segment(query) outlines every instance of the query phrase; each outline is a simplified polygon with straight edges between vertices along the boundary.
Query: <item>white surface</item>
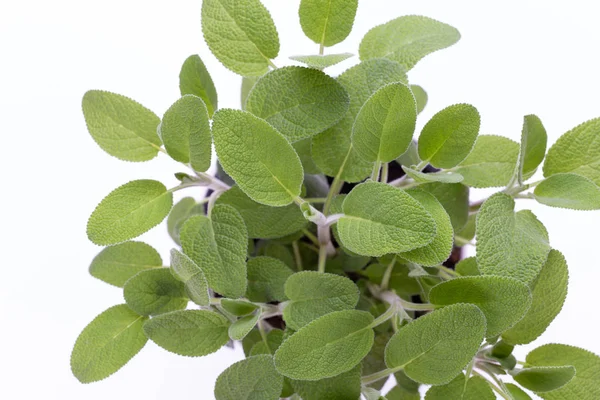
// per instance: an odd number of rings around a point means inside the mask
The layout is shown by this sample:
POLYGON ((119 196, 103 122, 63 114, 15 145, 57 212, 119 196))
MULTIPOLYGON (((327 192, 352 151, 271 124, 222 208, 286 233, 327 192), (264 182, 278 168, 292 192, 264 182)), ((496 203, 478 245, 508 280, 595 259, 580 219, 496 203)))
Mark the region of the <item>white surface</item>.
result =
MULTIPOLYGON (((214 381, 222 369, 241 357, 227 348, 209 357, 193 359, 175 356, 150 343, 127 366, 106 381, 81 386, 69 372, 70 349, 80 331, 95 315, 112 305, 123 301, 120 291, 88 276, 87 266, 99 249, 85 238, 86 219, 103 196, 122 183, 135 178, 155 178, 173 186, 177 165, 162 155, 148 163, 124 163, 101 152, 86 131, 79 104, 85 91, 96 87, 130 96, 161 115, 178 97, 178 74, 181 63, 189 54, 200 53, 217 84, 220 107, 239 107, 239 78, 218 64, 203 42, 200 27, 200 1, 101 0, 73 1, 0 1, 0 110, 3 151, 0 157, 2 226, 0 243, 4 270, 0 282, 0 397, 7 399, 166 399, 211 399, 214 381)), ((541 117, 553 143, 563 132, 588 119, 598 116, 600 27, 594 2, 509 1, 499 2, 428 0, 399 1, 361 0, 354 31, 346 41, 327 52, 357 52, 358 43, 369 28, 397 16, 421 13, 458 27, 464 37, 456 46, 425 58, 410 74, 411 82, 421 84, 431 97, 420 123, 451 103, 466 102, 474 104, 482 114, 482 133, 500 134, 519 140, 523 114, 534 113, 541 117)), ((576 212, 542 207, 529 202, 521 205, 532 208, 549 229, 552 245, 564 253, 570 265, 570 290, 564 310, 541 339, 531 347, 550 342, 562 342, 586 348, 600 354, 597 330, 600 326, 595 297, 600 276, 597 253, 600 212, 576 212)), ((297 21, 298 0, 270 0, 264 2, 273 13, 283 45, 277 65, 289 64, 287 55, 314 54, 319 47, 304 37, 297 21)), ((166 259, 170 244, 163 226, 141 237, 158 248, 166 259)), ((356 58, 330 71, 334 75, 356 62, 356 58)))

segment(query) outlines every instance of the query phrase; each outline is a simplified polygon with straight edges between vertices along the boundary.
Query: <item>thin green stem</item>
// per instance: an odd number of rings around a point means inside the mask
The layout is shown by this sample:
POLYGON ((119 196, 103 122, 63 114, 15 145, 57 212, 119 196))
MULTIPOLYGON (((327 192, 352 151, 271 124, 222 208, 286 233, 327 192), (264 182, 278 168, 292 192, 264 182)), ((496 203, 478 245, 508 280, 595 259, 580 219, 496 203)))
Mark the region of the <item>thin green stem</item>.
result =
POLYGON ((295 259, 296 265, 298 271, 302 271, 303 270, 303 266, 302 259, 298 243, 298 241, 293 241, 292 244, 293 251, 295 259))
POLYGON ((325 202, 327 198, 304 198, 305 201, 311 203, 325 203, 325 202))
POLYGON ((269 66, 273 68, 273 69, 277 69, 278 67, 271 61, 273 60, 268 59, 268 62, 269 66))
POLYGON ((321 42, 319 48, 319 55, 324 55, 324 47, 325 47, 323 42, 321 42))
POLYGON ((480 377, 486 380, 492 389, 502 397, 503 399, 508 400, 513 400, 512 396, 507 395, 503 390, 498 387, 492 382, 480 373, 479 372, 474 370, 472 374, 480 377))
POLYGON ((420 172, 421 171, 429 164, 428 160, 423 160, 425 161, 421 161, 415 168, 416 170, 420 172))
POLYGON ((266 323, 262 320, 259 320, 257 324, 258 325, 258 329, 262 339, 270 354, 271 353, 272 355, 272 352, 269 345, 267 337, 267 333, 264 324, 266 323))
POLYGON ((331 204, 333 199, 340 191, 342 187, 344 182, 341 179, 339 173, 334 179, 331 184, 323 209, 323 214, 328 215, 331 204))
POLYGON ((378 381, 382 379, 386 378, 390 375, 401 370, 403 368, 401 367, 397 367, 395 368, 388 368, 384 370, 365 376, 361 378, 361 383, 364 385, 368 385, 378 381))
POLYGON ((327 255, 327 249, 326 245, 321 244, 319 248, 318 263, 318 272, 323 273, 325 272, 326 263, 327 255))
POLYGON ((311 232, 307 229, 305 228, 301 230, 307 238, 313 243, 318 246, 319 246, 319 241, 317 237, 311 232))
POLYGON ((381 285, 381 290, 385 290, 384 291, 388 289, 389 283, 394 266, 396 262, 396 257, 394 256, 391 261, 388 265, 382 279, 381 285))
POLYGON ((447 274, 454 278, 462 276, 456 272, 456 271, 442 265, 439 265, 438 268, 440 271, 444 271, 447 274))
POLYGON ((383 163, 382 168, 381 176, 380 181, 384 183, 387 183, 389 174, 389 163, 383 163))
POLYGON ((379 179, 379 175, 382 163, 380 162, 382 161, 376 161, 373 167, 373 169, 371 175, 371 180, 376 181, 380 180, 379 179))
POLYGON ((435 309, 435 305, 428 303, 416 303, 410 302, 401 298, 402 297, 398 297, 400 305, 401 305, 403 309, 410 311, 431 311, 435 309))

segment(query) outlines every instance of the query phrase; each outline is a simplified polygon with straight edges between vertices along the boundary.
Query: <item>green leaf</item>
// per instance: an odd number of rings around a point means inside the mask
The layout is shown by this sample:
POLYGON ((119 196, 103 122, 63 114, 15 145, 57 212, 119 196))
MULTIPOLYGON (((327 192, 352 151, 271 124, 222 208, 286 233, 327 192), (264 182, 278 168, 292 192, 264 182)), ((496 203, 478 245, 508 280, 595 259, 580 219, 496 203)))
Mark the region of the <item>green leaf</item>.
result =
POLYGON ((468 104, 456 104, 443 109, 431 118, 424 127, 419 137, 418 146, 420 159, 426 160, 436 168, 451 168, 456 166, 468 156, 472 149, 480 129, 480 115, 476 108, 468 104))
POLYGON ((426 392, 425 400, 495 400, 496 396, 488 383, 484 378, 477 376, 472 377, 467 380, 462 372, 456 378, 446 385, 438 386, 433 386, 426 392))
POLYGON ((247 283, 246 278, 247 234, 243 219, 235 209, 226 205, 215 205, 212 211, 211 217, 201 216, 195 216, 189 219, 184 225, 181 232, 181 237, 183 252, 188 256, 198 265, 205 275, 210 287, 217 292, 225 296, 233 298, 241 297, 245 294, 247 283))
MULTIPOLYGON (((387 368, 384 361, 384 354, 387 343, 392 335, 392 333, 386 332, 384 333, 376 333, 374 340, 374 343, 369 352, 362 362, 362 375, 366 376, 383 370, 387 368)), ((385 378, 368 385, 379 390, 383 387, 387 380, 385 378)))
POLYGON ((312 150, 311 152, 312 144, 312 138, 302 139, 304 140, 297 141, 292 144, 295 150, 301 161, 305 174, 321 174, 321 170, 317 166, 314 161, 312 157, 312 150))
POLYGON ((273 21, 268 11, 259 0, 247 0, 243 1, 227 0, 203 0, 202 5, 201 19, 204 38, 211 51, 224 66, 234 72, 243 76, 258 76, 264 74, 271 64, 270 59, 277 57, 279 50, 279 37, 273 21))
MULTIPOLYGON (((296 265, 292 251, 288 246, 272 241, 265 242, 259 242, 259 247, 256 252, 256 256, 266 256, 278 259, 288 266, 291 270, 296 269, 296 265)), ((300 241, 299 244, 303 244, 300 241)), ((311 249, 310 251, 314 253, 311 249)), ((300 248, 302 249, 302 245, 300 248)), ((316 254, 315 259, 316 261, 316 254)))
POLYGON ((519 144, 505 137, 489 135, 481 135, 477 139, 472 151, 453 171, 461 174, 464 178, 462 184, 476 188, 499 187, 507 185, 514 174, 519 152, 519 144))
POLYGON ((435 311, 417 319, 399 330, 391 339, 386 347, 385 360, 389 368, 396 369, 403 369, 408 377, 418 382, 426 384, 439 385, 447 383, 456 377, 476 354, 484 337, 486 329, 485 315, 475 306, 470 304, 456 304, 435 311))
POLYGON ((406 151, 412 139, 416 122, 416 105, 414 97, 408 86, 399 82, 384 86, 373 94, 364 104, 357 115, 353 126, 351 139, 353 147, 364 160, 372 162, 391 162, 406 151))
POLYGON ((284 334, 282 330, 277 329, 273 329, 266 334, 267 341, 262 340, 262 337, 258 336, 258 342, 253 345, 248 355, 251 356, 262 354, 273 354, 280 346, 284 339, 284 334))
POLYGON ((341 53, 339 54, 315 55, 306 55, 294 56, 288 57, 292 60, 300 62, 306 64, 308 67, 320 70, 324 69, 337 64, 346 60, 354 56, 352 53, 341 53))
POLYGON ((299 11, 300 23, 303 31, 307 37, 322 47, 329 47, 341 42, 350 34, 356 14, 358 4, 358 0, 301 0, 299 11))
POLYGON ((549 150, 543 168, 544 177, 549 177, 555 174, 571 172, 588 178, 593 181, 596 185, 600 185, 600 174, 598 167, 600 164, 600 146, 597 144, 600 139, 600 118, 596 118, 583 123, 572 129, 561 136, 549 150))
POLYGON ((343 204, 344 216, 338 221, 337 226, 341 241, 347 248, 356 253, 369 256, 381 256, 385 254, 405 252, 429 244, 435 239, 436 227, 435 220, 422 204, 406 192, 400 189, 392 187, 386 184, 369 181, 356 186, 346 197, 343 204))
POLYGON ((559 344, 549 344, 536 348, 527 355, 526 362, 527 366, 547 367, 552 366, 556 367, 572 365, 576 371, 575 377, 565 386, 557 390, 546 393, 538 393, 539 396, 546 400, 565 400, 569 399, 588 400, 594 400, 600 398, 600 356, 583 349, 571 346, 559 344))
POLYGON ((383 399, 392 400, 421 400, 421 397, 419 393, 415 393, 407 392, 403 387, 397 386, 387 393, 385 397, 381 397, 379 400, 383 399))
MULTIPOLYGON (((467 241, 471 241, 475 238, 476 228, 476 219, 477 213, 470 213, 466 224, 458 231, 456 231, 456 235, 463 239, 467 241)), ((457 243, 458 246, 461 246, 461 243, 457 243)))
POLYGON ((525 210, 514 213, 515 202, 509 195, 498 193, 489 198, 481 207, 477 217, 476 227, 477 235, 477 262, 480 272, 485 275, 496 275, 513 277, 531 286, 545 263, 550 250, 548 234, 545 228, 531 211, 525 210))
POLYGON ((234 186, 219 196, 216 204, 225 204, 234 207, 240 214, 244 220, 250 238, 260 238, 264 239, 279 238, 296 232, 302 229, 307 225, 307 221, 304 217, 300 209, 296 204, 292 204, 282 207, 272 207, 256 202, 249 197, 238 187, 234 186))
POLYGON ((243 110, 247 109, 245 105, 249 94, 251 90, 254 86, 260 77, 244 77, 246 76, 242 77, 241 92, 241 98, 240 96, 241 104, 241 109, 243 110))
POLYGON ((88 238, 93 242, 99 245, 111 245, 137 237, 160 223, 168 214, 172 206, 172 194, 162 183, 152 180, 137 180, 126 183, 114 190, 101 201, 88 220, 87 229, 88 238))
POLYGON ((190 299, 195 303, 202 306, 206 306, 210 305, 210 294, 207 280, 203 272, 197 264, 183 253, 176 249, 172 249, 170 253, 171 257, 171 271, 175 278, 184 283, 186 292, 190 299))
POLYGON ((221 305, 223 309, 235 316, 244 316, 249 314, 257 310, 259 306, 250 302, 243 300, 239 300, 223 298, 221 300, 221 305))
POLYGON ((315 381, 299 380, 292 380, 291 383, 296 393, 300 395, 303 400, 338 400, 359 399, 361 392, 361 365, 360 364, 348 371, 333 377, 315 381))
POLYGON ((546 367, 535 367, 522 369, 512 374, 515 381, 517 382, 525 388, 538 393, 548 392, 556 390, 566 385, 574 378, 576 371, 574 367, 569 365, 570 366, 546 367))
POLYGON ((429 243, 422 247, 417 248, 407 252, 400 253, 399 257, 423 266, 435 266, 441 264, 449 258, 453 247, 453 240, 454 234, 450 218, 441 203, 431 194, 425 191, 418 189, 412 189, 405 191, 419 202, 434 219, 436 227, 436 231, 434 239, 429 243))
MULTIPOLYGON (((254 329, 249 332, 247 336, 242 340, 242 346, 245 356, 247 357, 255 354, 250 354, 253 348, 257 346, 259 343, 263 343, 262 337, 258 329, 254 329)), ((270 350, 269 352, 264 352, 259 354, 271 354, 270 350)))
POLYGON ((469 257, 462 260, 456 264, 455 268, 456 272, 463 276, 479 276, 480 272, 478 268, 477 262, 475 257, 469 257))
POLYGON ((201 98, 205 104, 210 118, 218 108, 218 96, 212 79, 204 63, 198 55, 191 55, 183 63, 179 76, 179 85, 181 97, 189 94, 197 96, 201 98))
POLYGON ((141 271, 156 268, 162 267, 163 263, 159 254, 154 248, 147 244, 142 242, 127 242, 108 247, 102 250, 93 260, 88 270, 92 276, 105 282, 118 287, 123 287, 127 280, 141 271))
POLYGON ((403 171, 416 182, 430 182, 453 183, 459 183, 464 179, 462 175, 452 172, 442 171, 431 173, 424 173, 414 169, 404 166, 402 166, 403 171))
POLYGON ((533 175, 543 160, 546 152, 547 138, 546 131, 540 119, 534 115, 528 115, 524 117, 524 121, 521 138, 521 147, 518 164, 518 182, 521 184, 533 175))
POLYGON ((428 54, 452 45, 460 39, 460 34, 455 28, 433 19, 421 16, 412 15, 400 17, 371 29, 364 37, 360 44, 359 53, 361 61, 376 58, 387 58, 399 62, 409 71, 419 61, 428 54))
POLYGON ((225 370, 217 379, 214 392, 216 400, 278 400, 283 387, 283 378, 276 370, 273 363, 273 358, 269 355, 257 355, 235 363, 225 370))
POLYGON ((260 313, 255 313, 243 317, 239 319, 231 325, 229 327, 228 331, 229 337, 233 340, 242 340, 256 325, 260 318, 260 313))
POLYGON ((301 329, 284 341, 275 354, 275 364, 278 371, 282 374, 293 379, 302 380, 318 380, 336 376, 353 368, 367 355, 373 343, 374 334, 371 325, 373 318, 368 312, 353 310, 344 310, 328 314, 312 322, 301 329))
POLYGON ((310 68, 290 66, 274 70, 261 77, 250 92, 246 101, 246 110, 268 122, 291 142, 307 138, 324 131, 338 122, 348 112, 349 98, 341 84, 321 71, 310 68))
POLYGON ((223 315, 207 310, 181 310, 155 316, 144 324, 144 331, 147 337, 166 350, 184 356, 202 356, 210 354, 218 350, 229 341, 228 330, 230 323, 223 315))
POLYGON ((595 210, 600 209, 600 187, 590 179, 583 176, 572 173, 557 173, 547 178, 535 187, 534 194, 535 198, 538 202, 549 206, 579 210, 595 210))
POLYGON ((123 293, 125 299, 127 304, 132 310, 141 315, 155 315, 186 308, 189 300, 185 292, 185 288, 183 284, 174 278, 168 268, 161 268, 159 269, 153 269, 140 272, 126 282, 123 293))
POLYGON ((265 121, 247 112, 229 109, 221 109, 215 114, 213 122, 213 134, 216 151, 223 168, 246 194, 255 201, 269 206, 284 206, 289 204, 300 195, 303 178, 303 170, 299 159, 290 143, 278 132, 265 121))
POLYGON ((357 287, 350 279, 337 275, 312 271, 302 271, 290 276, 285 283, 285 294, 290 300, 283 310, 283 317, 287 325, 294 330, 298 330, 312 321, 331 312, 352 309, 357 305, 359 297, 359 291, 357 287))
POLYGON ((143 348, 147 341, 142 330, 142 326, 147 318, 134 313, 126 304, 111 307, 96 317, 91 323, 86 326, 79 336, 72 351, 70 363, 72 372, 81 383, 88 383, 104 379, 120 369, 143 348))
POLYGON ((432 182, 420 185, 419 188, 428 192, 435 196, 445 209, 450 217, 455 232, 461 230, 467 222, 469 215, 469 188, 461 183, 451 184, 447 184, 439 182, 432 182))
POLYGON ((333 176, 339 175, 342 180, 350 182, 359 182, 369 175, 372 169, 372 163, 364 161, 352 147, 351 138, 352 127, 356 117, 364 103, 380 88, 387 84, 397 82, 407 83, 406 70, 399 64, 390 60, 374 59, 359 64, 347 70, 337 78, 350 97, 350 104, 348 112, 340 122, 326 131, 314 136, 312 144, 312 154, 314 162, 326 175, 333 176))
POLYGON ((559 313, 562 308, 567 294, 568 278, 568 271, 566 262, 563 255, 558 250, 551 250, 539 275, 532 288, 533 301, 529 310, 521 320, 511 329, 503 333, 503 339, 512 344, 526 344, 531 342, 540 336, 559 313))
POLYGON ((181 244, 180 239, 180 230, 187 219, 194 215, 204 214, 204 204, 197 204, 194 198, 190 197, 185 197, 175 204, 171 210, 167 219, 167 229, 173 241, 179 245, 181 244))
POLYGON ((416 101, 417 107, 417 114, 420 114, 424 109, 426 105, 428 100, 428 96, 426 91, 420 86, 418 85, 410 85, 411 91, 412 91, 416 101))
POLYGON ((505 386, 508 391, 513 398, 513 400, 532 400, 530 396, 519 387, 515 385, 510 383, 506 383, 505 386))
POLYGON ((165 113, 159 128, 159 133, 164 143, 167 153, 175 160, 184 163, 190 163, 194 170, 202 172, 206 171, 211 165, 211 136, 208 111, 204 102, 201 98, 193 95, 185 95, 175 102, 165 113))
MULTIPOLYGON (((418 294, 422 291, 418 281, 412 277, 409 276, 410 270, 407 265, 401 264, 397 261, 394 266, 390 276, 388 287, 396 292, 400 296, 406 298, 410 298, 410 296, 418 294)), ((387 266, 384 264, 370 264, 363 273, 372 282, 378 285, 380 285, 387 266)))
POLYGON ((85 93, 82 102, 83 112, 88 130, 92 137, 101 148, 109 154, 122 160, 138 162, 150 160, 156 156, 161 145, 161 141, 157 134, 156 130, 161 120, 154 113, 133 100, 121 95, 104 91, 92 90, 85 93))
POLYGON ((459 303, 468 303, 476 305, 485 315, 487 324, 487 337, 495 337, 515 325, 528 310, 532 302, 532 298, 528 286, 518 280, 512 278, 496 276, 476 276, 459 278, 440 283, 431 289, 429 295, 429 301, 437 306, 444 306, 459 303))
POLYGON ((293 273, 291 269, 283 262, 275 258, 262 256, 250 259, 247 264, 248 276, 248 287, 246 295, 250 301, 261 302, 284 301, 288 299, 284 291, 284 286, 286 281, 293 273))

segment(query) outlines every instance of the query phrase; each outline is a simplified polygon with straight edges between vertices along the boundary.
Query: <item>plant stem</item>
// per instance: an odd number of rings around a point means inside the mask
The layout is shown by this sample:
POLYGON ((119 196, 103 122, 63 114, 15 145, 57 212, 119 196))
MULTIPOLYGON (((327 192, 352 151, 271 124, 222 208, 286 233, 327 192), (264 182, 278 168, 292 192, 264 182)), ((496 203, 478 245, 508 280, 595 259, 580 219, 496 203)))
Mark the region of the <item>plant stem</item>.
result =
POLYGON ((273 68, 273 69, 277 69, 278 67, 271 61, 273 60, 268 59, 268 62, 269 66, 273 68))
POLYGON ((449 275, 453 278, 459 277, 462 276, 455 271, 442 265, 439 265, 438 268, 440 271, 444 271, 445 273, 449 275))
POLYGON ((384 370, 365 376, 361 378, 361 383, 364 385, 368 385, 378 381, 382 379, 386 378, 390 375, 401 370, 402 368, 403 367, 398 367, 396 368, 388 368, 384 370))
POLYGON ((383 163, 382 168, 380 181, 387 184, 389 172, 389 163, 383 163))
POLYGON ((319 246, 319 241, 317 237, 311 232, 307 229, 305 228, 301 230, 307 238, 313 243, 318 246, 319 246))
POLYGON ((435 305, 428 303, 415 303, 407 301, 399 297, 398 297, 400 304, 404 310, 413 311, 431 311, 435 309, 435 305))
POLYGON ((502 397, 503 399, 508 400, 513 400, 512 396, 507 395, 503 390, 498 387, 492 382, 480 373, 479 372, 474 370, 472 374, 480 377, 486 380, 492 389, 502 397))
POLYGON ((298 241, 293 241, 292 244, 293 251, 295 259, 296 265, 298 271, 302 271, 303 270, 303 266, 302 259, 299 248, 298 241))
POLYGON ((325 43, 321 42, 319 48, 319 55, 324 55, 324 44, 325 43))
POLYGON ((373 328, 380 325, 384 323, 395 316, 397 314, 398 310, 398 302, 393 302, 395 303, 391 303, 387 310, 373 321, 370 325, 371 328, 373 328))
POLYGON ((324 245, 320 245, 319 249, 318 262, 318 272, 323 273, 325 272, 326 263, 327 255, 327 247, 324 245))
POLYGON ((304 198, 305 201, 311 203, 325 203, 326 199, 327 198, 304 198))
POLYGON ((267 348, 268 352, 272 354, 272 352, 269 346, 267 337, 266 330, 264 324, 266 323, 262 320, 259 320, 258 323, 257 322, 259 332, 264 343, 267 348))
POLYGON ((371 180, 376 181, 380 180, 379 179, 379 174, 381 167, 382 164, 381 161, 376 161, 373 167, 373 169, 371 175, 371 180))
POLYGON ((404 175, 394 180, 390 182, 389 181, 389 185, 396 187, 397 187, 401 186, 402 182, 403 182, 407 179, 408 175, 404 175))
POLYGON ((382 279, 381 285, 380 285, 382 290, 384 290, 384 291, 388 289, 389 283, 394 266, 396 261, 396 257, 394 256, 391 261, 387 267, 382 279))
POLYGON ((344 182, 341 179, 339 173, 334 179, 331 184, 323 209, 323 214, 328 215, 330 206, 333 199, 340 191, 342 187, 344 182))

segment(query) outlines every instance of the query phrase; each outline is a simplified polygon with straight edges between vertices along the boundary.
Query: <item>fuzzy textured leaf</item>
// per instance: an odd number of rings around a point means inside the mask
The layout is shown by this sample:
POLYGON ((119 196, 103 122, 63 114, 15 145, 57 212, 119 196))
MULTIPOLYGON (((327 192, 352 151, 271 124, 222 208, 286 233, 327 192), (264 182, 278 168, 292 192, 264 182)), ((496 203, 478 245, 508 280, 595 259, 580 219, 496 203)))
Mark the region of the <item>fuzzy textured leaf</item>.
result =
POLYGON ((361 366, 359 363, 356 367, 346 372, 333 377, 315 381, 310 381, 292 380, 291 384, 297 394, 301 396, 302 400, 355 400, 359 399, 361 392, 361 366))
POLYGON ((202 310, 181 310, 155 316, 144 324, 143 328, 147 337, 166 350, 184 356, 202 356, 210 354, 218 350, 229 341, 228 330, 230 323, 225 317, 212 311, 202 310))
POLYGON ((355 17, 358 5, 358 0, 301 0, 299 11, 300 23, 303 31, 308 38, 320 45, 326 47, 332 46, 344 40, 351 32, 355 17))
POLYGON ((156 156, 162 143, 156 132, 160 119, 154 113, 135 101, 121 95, 105 91, 91 90, 84 95, 82 102, 83 112, 88 130, 95 141, 105 152, 122 160, 138 162, 150 160, 156 156))
POLYGON ((123 287, 127 280, 141 271, 156 268, 162 267, 162 260, 158 252, 152 247, 146 243, 130 241, 105 248, 94 258, 88 270, 92 276, 105 282, 118 287, 123 287))
POLYGON ((160 223, 168 214, 172 206, 172 195, 161 182, 150 180, 136 180, 127 183, 117 188, 104 198, 96 208, 88 220, 87 229, 88 238, 93 242, 100 245, 111 245, 137 237, 160 223))
POLYGON ((524 387, 537 393, 554 391, 566 385, 574 378, 576 371, 573 366, 559 366, 555 367, 534 367, 522 369, 513 374, 514 380, 524 387))
POLYGON ((354 56, 352 53, 342 53, 338 54, 316 55, 304 55, 294 56, 288 57, 292 60, 300 62, 306 64, 308 67, 320 70, 324 69, 342 62, 354 56))
POLYGON ((180 239, 180 230, 187 219, 194 215, 198 215, 199 214, 204 215, 204 204, 197 204, 195 199, 191 197, 184 197, 172 207, 172 208, 167 219, 167 229, 169 234, 175 243, 181 246, 180 239))
POLYGON ((495 400, 496 397, 492 389, 484 378, 477 376, 473 376, 466 381, 465 375, 462 373, 446 385, 436 386, 431 387, 426 393, 425 400, 495 400))
POLYGON ((518 182, 522 184, 524 181, 532 176, 545 157, 547 142, 547 133, 539 117, 532 115, 528 115, 524 117, 524 121, 521 138, 521 147, 518 164, 518 182))
POLYGON ((284 206, 289 204, 300 195, 303 178, 303 170, 300 160, 289 142, 281 134, 265 121, 247 112, 229 109, 221 109, 215 114, 213 122, 213 134, 216 151, 225 172, 232 177, 241 189, 253 200, 262 204, 273 206, 284 206))
POLYGON ((420 114, 424 109, 428 101, 428 95, 427 93, 421 86, 417 85, 410 85, 410 87, 412 91, 416 101, 417 107, 417 114, 420 114))
POLYGON ((469 213, 469 188, 461 183, 449 184, 438 182, 432 182, 419 185, 419 188, 428 192, 435 196, 445 209, 450 217, 454 231, 456 232, 462 229, 468 221, 469 213))
POLYGON ((518 386, 510 383, 506 383, 505 386, 508 391, 512 396, 514 400, 532 400, 531 397, 518 386))
POLYGON ((565 208, 579 210, 595 210, 600 209, 600 187, 590 179, 586 177, 572 173, 557 173, 545 179, 535 187, 534 194, 535 198, 538 202, 552 207, 565 208))
POLYGON ((233 298, 241 297, 245 294, 247 285, 246 276, 246 263, 248 235, 242 218, 234 208, 226 205, 216 205, 213 209, 210 218, 203 216, 195 216, 189 219, 184 225, 181 232, 182 247, 185 254, 191 258, 200 268, 205 275, 209 285, 212 289, 221 294, 233 298))
POLYGON ((189 300, 185 292, 185 288, 183 284, 174 278, 168 268, 160 268, 140 272, 126 282, 123 292, 124 297, 128 306, 139 315, 156 315, 176 310, 185 309, 189 300))
POLYGON ((179 76, 179 85, 181 97, 189 94, 197 96, 201 98, 205 104, 210 118, 218 108, 218 99, 217 92, 212 79, 204 63, 198 55, 191 55, 183 63, 179 76))
POLYGON ((284 290, 284 285, 293 272, 285 263, 278 259, 271 257, 260 256, 250 259, 247 264, 248 276, 248 287, 246 295, 250 301, 259 302, 286 301, 287 297, 284 290))
POLYGON ((279 50, 279 38, 276 28, 269 12, 259 0, 247 0, 243 1, 231 0, 203 0, 202 5, 201 19, 204 38, 211 51, 222 64, 232 71, 243 76, 258 76, 264 74, 269 68, 270 59, 277 57, 279 50))
POLYGON ((259 306, 253 303, 244 300, 230 299, 226 298, 222 298, 220 303, 223 309, 228 312, 235 316, 244 316, 253 312, 257 310, 259 306))
POLYGON ((301 329, 284 341, 275 354, 275 364, 278 371, 285 376, 299 380, 319 380, 336 376, 353 368, 367 355, 373 343, 374 333, 370 326, 373 321, 372 315, 367 312, 354 310, 344 310, 328 314, 312 322, 301 329))
POLYGON ((81 383, 88 383, 104 379, 120 369, 143 348, 147 340, 142 330, 142 326, 148 317, 141 316, 132 311, 127 305, 121 304, 110 308, 99 315, 83 329, 76 342, 70 360, 72 372, 81 383))
POLYGON ((515 202, 509 195, 498 193, 489 198, 481 207, 477 217, 476 227, 477 245, 476 254, 478 267, 482 274, 506 276, 518 279, 531 286, 534 282, 546 260, 550 250, 548 234, 545 228, 530 210, 524 210, 514 213, 515 202))
POLYGON ((457 173, 453 172, 439 171, 441 172, 426 173, 416 170, 410 168, 405 166, 402 166, 403 171, 416 182, 430 182, 453 183, 459 183, 463 181, 463 176, 457 173))
POLYGON ((373 28, 365 35, 360 44, 359 53, 361 61, 373 58, 387 58, 399 62, 409 71, 419 61, 428 54, 452 45, 460 39, 460 33, 454 28, 446 24, 427 17, 412 15, 397 18, 386 23, 373 28))
POLYGON ((257 323, 260 318, 260 313, 256 313, 254 314, 248 315, 241 318, 229 326, 228 332, 229 336, 232 340, 241 340, 255 327, 257 323))
POLYGON ((390 340, 386 348, 385 357, 386 364, 390 368, 402 368, 408 377, 420 383, 436 385, 446 384, 456 377, 476 354, 484 337, 486 329, 485 315, 475 306, 470 304, 456 304, 435 311, 417 319, 408 325, 400 329, 390 340))
POLYGON ((460 275, 465 276, 479 276, 480 272, 478 268, 476 258, 474 257, 469 257, 462 260, 456 264, 455 269, 460 275))
POLYGON ((273 363, 273 358, 269 355, 257 355, 238 362, 232 365, 223 372, 217 379, 214 392, 216 400, 278 400, 283 387, 283 378, 276 370, 273 363))
POLYGON ((171 271, 174 276, 182 282, 184 283, 186 292, 190 299, 195 303, 201 306, 206 306, 210 305, 210 296, 208 283, 204 274, 200 267, 196 263, 183 253, 176 249, 172 249, 170 253, 171 257, 171 271))
POLYGON ((346 197, 343 204, 344 215, 337 223, 338 234, 345 247, 358 254, 370 256, 380 256, 390 253, 399 253, 427 245, 434 240, 436 232, 436 224, 434 219, 421 203, 404 191, 386 184, 369 181, 356 186, 346 197))

